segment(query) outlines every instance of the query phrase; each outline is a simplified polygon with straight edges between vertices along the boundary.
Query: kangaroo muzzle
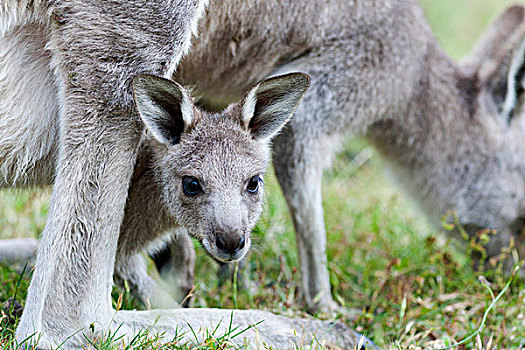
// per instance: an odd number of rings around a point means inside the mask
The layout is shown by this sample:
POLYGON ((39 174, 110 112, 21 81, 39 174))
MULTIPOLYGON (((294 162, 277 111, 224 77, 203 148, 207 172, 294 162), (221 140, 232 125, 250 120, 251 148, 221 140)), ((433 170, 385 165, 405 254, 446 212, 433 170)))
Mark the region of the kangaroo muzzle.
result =
POLYGON ((245 249, 247 245, 246 242, 246 237, 244 234, 240 234, 234 233, 226 234, 216 233, 216 245, 218 258, 221 260, 230 261, 237 260, 243 257, 248 249, 245 249))

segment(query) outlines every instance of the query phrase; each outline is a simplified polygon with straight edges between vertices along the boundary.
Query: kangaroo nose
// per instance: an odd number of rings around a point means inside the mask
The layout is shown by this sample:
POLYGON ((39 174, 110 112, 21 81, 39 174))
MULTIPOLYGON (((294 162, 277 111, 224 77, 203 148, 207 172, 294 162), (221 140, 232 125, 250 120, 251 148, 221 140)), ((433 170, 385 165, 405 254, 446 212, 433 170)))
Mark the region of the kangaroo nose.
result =
POLYGON ((235 255, 237 253, 245 247, 245 239, 244 235, 240 236, 234 235, 230 235, 226 236, 226 238, 218 234, 216 237, 216 243, 217 249, 222 250, 222 251, 231 255, 235 255))

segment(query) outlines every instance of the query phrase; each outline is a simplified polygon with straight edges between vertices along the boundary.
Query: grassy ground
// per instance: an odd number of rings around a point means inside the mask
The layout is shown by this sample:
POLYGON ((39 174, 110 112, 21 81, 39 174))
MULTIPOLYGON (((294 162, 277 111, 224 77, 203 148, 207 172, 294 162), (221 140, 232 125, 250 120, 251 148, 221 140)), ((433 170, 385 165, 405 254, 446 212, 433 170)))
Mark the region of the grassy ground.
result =
MULTIPOLYGON (((380 161, 374 156, 362 166, 356 168, 355 155, 365 156, 371 151, 365 143, 355 140, 349 142, 335 162, 333 170, 326 174, 324 185, 324 202, 328 240, 329 267, 334 296, 342 305, 363 310, 362 316, 356 320, 346 320, 351 326, 370 337, 380 346, 398 349, 434 348, 452 344, 468 336, 476 330, 492 300, 490 289, 495 295, 503 290, 508 279, 495 267, 485 278, 478 279, 479 273, 474 270, 461 242, 446 238, 444 231, 431 228, 409 200, 384 177, 380 161)), ((250 292, 242 291, 235 295, 231 284, 218 288, 216 276, 216 265, 199 253, 196 275, 197 285, 194 305, 198 307, 251 308, 269 309, 285 315, 301 315, 304 309, 297 295, 299 275, 293 228, 276 181, 272 178, 267 183, 269 195, 266 211, 255 233, 256 248, 249 261, 247 273, 255 286, 250 292)), ((510 2, 506 0, 421 0, 438 39, 452 56, 459 59, 469 52, 488 21, 510 2)), ((482 332, 460 348, 477 348, 516 349, 525 348, 525 281, 515 280, 490 312, 482 332)), ((44 227, 49 191, 0 191, 0 237, 36 236, 44 227)), ((18 278, 20 271, 0 266, 0 304, 17 293, 17 300, 24 301, 29 277, 18 278)), ((16 318, 9 320, 4 311, 0 316, 0 346, 6 346, 16 325, 16 318)), ((141 306, 125 293, 122 308, 137 308, 141 306)), ((220 345, 219 341, 210 343, 207 348, 220 345)), ((153 348, 144 341, 141 348, 153 348)), ((108 345, 99 345, 100 349, 110 349, 108 345)), ((179 344, 168 348, 185 348, 179 344)), ((117 301, 119 291, 113 293, 117 301)))

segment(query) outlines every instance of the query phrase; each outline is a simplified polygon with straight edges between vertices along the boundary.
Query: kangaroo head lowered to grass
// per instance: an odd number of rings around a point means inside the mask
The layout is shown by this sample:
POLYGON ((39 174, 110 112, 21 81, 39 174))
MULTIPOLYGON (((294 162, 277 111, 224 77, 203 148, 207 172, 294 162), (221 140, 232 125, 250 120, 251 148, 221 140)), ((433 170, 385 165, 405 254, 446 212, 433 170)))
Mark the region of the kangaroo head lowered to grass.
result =
MULTIPOLYGON (((446 212, 455 211, 462 225, 473 239, 480 230, 492 229, 497 231, 486 246, 487 260, 497 261, 502 250, 514 241, 522 256, 525 252, 525 96, 525 6, 512 6, 497 19, 487 32, 468 63, 460 64, 448 57, 433 35, 418 2, 410 0, 350 1, 327 0, 323 2, 321 15, 318 1, 301 0, 267 8, 262 1, 231 0, 212 3, 200 25, 199 38, 194 40, 192 49, 177 71, 176 80, 196 87, 202 102, 211 106, 220 106, 222 102, 234 100, 243 93, 245 86, 268 75, 299 70, 311 75, 312 83, 294 117, 273 141, 274 167, 295 226, 304 299, 312 311, 337 308, 331 296, 326 254, 326 240, 322 196, 322 174, 344 137, 351 132, 364 136, 380 153, 398 179, 432 221, 438 225, 446 212), (238 35, 232 40, 232 27, 238 35), (297 18, 306 19, 297 25, 297 18)), ((506 258, 506 265, 515 262, 506 258)))
MULTIPOLYGON (((316 11, 317 2, 310 0, 298 1, 284 7, 274 7, 255 18, 251 18, 263 1, 232 0, 212 3, 207 17, 201 22, 200 37, 178 71, 176 79, 195 86, 205 105, 220 106, 222 100, 235 100, 254 79, 258 80, 273 72, 304 71, 312 77, 312 85, 292 119, 274 141, 273 158, 276 174, 290 209, 296 231, 304 297, 311 311, 337 308, 331 297, 326 258, 326 244, 321 185, 322 173, 340 142, 350 130, 366 137, 378 150, 399 180, 433 222, 439 225, 444 214, 453 210, 458 214, 460 222, 471 238, 484 228, 497 230, 485 248, 488 258, 497 261, 502 250, 513 242, 525 253, 523 230, 525 226, 525 110, 524 104, 525 6, 513 6, 500 16, 489 29, 467 63, 459 65, 447 56, 434 37, 418 4, 408 0, 399 1, 381 0, 382 6, 366 1, 351 3, 330 0, 323 3, 330 17, 303 23, 299 32, 289 31, 296 19, 287 15, 288 11, 296 13, 298 18, 306 18, 316 11), (239 33, 251 33, 246 38, 231 42, 230 28, 239 33), (271 27, 276 34, 269 45, 267 30, 251 30, 271 27), (250 58, 254 51, 259 54, 256 62, 250 58), (233 7, 236 16, 228 15, 233 7)), ((171 255, 176 256, 181 247, 177 244, 171 255)))

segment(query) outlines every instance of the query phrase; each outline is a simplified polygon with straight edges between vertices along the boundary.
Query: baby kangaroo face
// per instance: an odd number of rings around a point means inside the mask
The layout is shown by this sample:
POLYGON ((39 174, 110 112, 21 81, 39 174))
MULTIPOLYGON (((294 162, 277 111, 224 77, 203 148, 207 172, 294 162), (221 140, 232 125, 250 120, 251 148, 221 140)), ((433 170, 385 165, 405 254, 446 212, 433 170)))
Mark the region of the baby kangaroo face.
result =
POLYGON ((264 172, 269 162, 270 148, 269 141, 288 121, 309 85, 309 77, 301 73, 294 73, 265 80, 252 88, 240 102, 231 105, 220 113, 208 113, 197 108, 186 90, 175 82, 152 76, 138 76, 133 82, 135 100, 141 117, 149 131, 148 142, 152 143, 155 178, 163 189, 164 202, 174 219, 200 241, 208 253, 215 259, 226 262, 241 259, 247 252, 250 246, 250 233, 257 221, 262 210, 264 172))

